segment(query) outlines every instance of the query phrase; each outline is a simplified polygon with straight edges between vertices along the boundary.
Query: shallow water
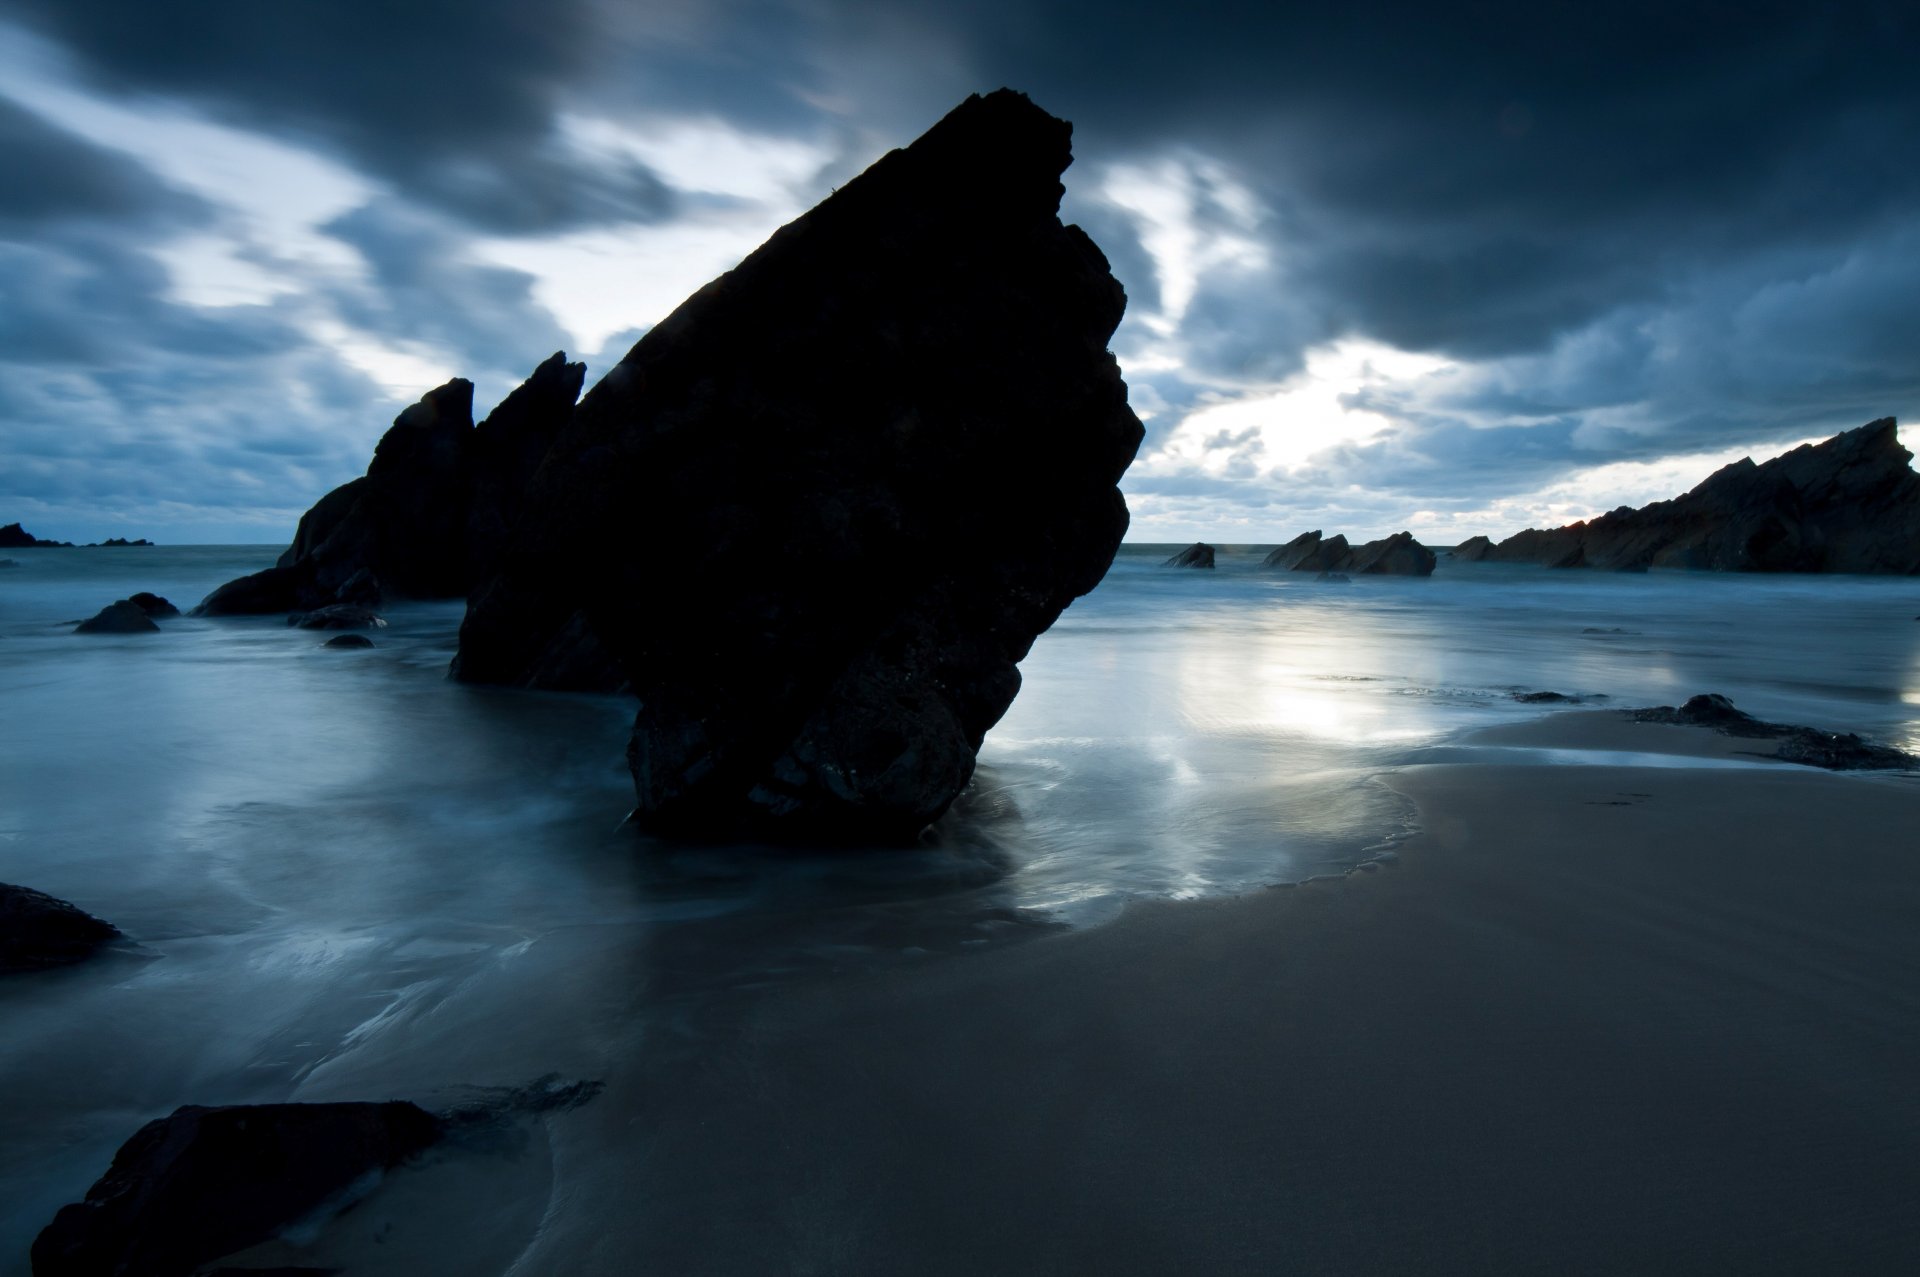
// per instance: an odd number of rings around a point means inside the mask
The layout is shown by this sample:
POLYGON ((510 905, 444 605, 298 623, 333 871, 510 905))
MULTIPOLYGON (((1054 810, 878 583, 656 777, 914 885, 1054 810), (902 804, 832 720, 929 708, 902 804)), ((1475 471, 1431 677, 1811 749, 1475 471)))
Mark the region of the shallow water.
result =
MULTIPOLYGON (((335 651, 275 618, 167 621, 160 636, 73 636, 68 623, 140 588, 188 606, 219 582, 272 561, 269 547, 8 551, 18 566, 0 570, 0 880, 42 888, 117 923, 132 939, 123 952, 66 972, 0 980, 0 1275, 26 1271, 25 1247, 61 1202, 77 1199, 137 1124, 183 1103, 406 1097, 432 1102, 547 1075, 614 1079, 635 1055, 697 1040, 716 1000, 829 970, 927 961, 1055 925, 1098 923, 1130 896, 1201 896, 1343 871, 1373 856, 1405 829, 1406 811, 1373 777, 1396 765, 1452 757, 1461 730, 1551 711, 1511 699, 1518 689, 1598 695, 1628 707, 1718 690, 1760 717, 1851 731, 1920 751, 1920 582, 1888 579, 1589 574, 1446 562, 1432 579, 1331 582, 1258 571, 1258 553, 1226 551, 1216 572, 1161 570, 1170 547, 1128 547, 1101 588, 1071 609, 1024 663, 1025 690, 988 740, 975 786, 921 845, 896 851, 797 856, 759 847, 673 849, 620 826, 631 794, 622 758, 629 709, 619 700, 472 689, 445 681, 460 604, 398 605, 372 651, 335 651)), ((505 1201, 558 1193, 553 1160, 539 1141, 489 1188, 505 1201)), ((512 1213, 469 1271, 504 1270, 532 1222, 512 1213)), ((617 1175, 616 1166, 574 1163, 572 1176, 617 1175)))

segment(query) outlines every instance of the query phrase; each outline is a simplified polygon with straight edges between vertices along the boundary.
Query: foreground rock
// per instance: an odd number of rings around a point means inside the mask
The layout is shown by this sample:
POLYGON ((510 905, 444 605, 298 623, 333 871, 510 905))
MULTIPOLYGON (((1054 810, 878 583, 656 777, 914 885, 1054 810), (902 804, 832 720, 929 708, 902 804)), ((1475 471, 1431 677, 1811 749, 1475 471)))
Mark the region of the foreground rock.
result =
POLYGON ((293 541, 274 567, 222 585, 193 610, 199 615, 222 615, 316 610, 337 603, 376 606, 386 597, 441 598, 465 596, 492 569, 509 528, 518 516, 528 481, 555 435, 570 415, 584 379, 585 364, 567 362, 563 351, 547 359, 476 428, 472 419, 472 384, 464 379, 448 381, 402 412, 380 441, 366 475, 330 492, 302 517, 293 541))
POLYGON ((27 887, 0 884, 0 973, 45 969, 80 962, 121 934, 116 927, 63 901, 27 887))
POLYGON ((1749 457, 1724 467, 1685 495, 1636 510, 1626 506, 1591 521, 1551 530, 1529 529, 1497 544, 1487 558, 1564 568, 1590 567, 1632 571, 1661 567, 1734 571, 1914 574, 1920 571, 1920 477, 1910 468, 1911 454, 1898 443, 1895 419, 1889 416, 1816 445, 1805 445, 1758 466, 1749 457))
POLYGON ((92 617, 78 623, 73 631, 78 634, 106 634, 157 633, 159 629, 146 610, 132 600, 124 599, 111 604, 92 617))
POLYGON ((1208 569, 1215 568, 1215 551, 1213 547, 1204 543, 1197 543, 1168 558, 1162 565, 1166 567, 1208 569))
POLYGON ((375 646, 371 639, 362 634, 356 633, 344 633, 327 640, 322 646, 330 648, 353 649, 367 649, 375 646))
POLYGON ((151 618, 173 617, 180 615, 179 609, 168 600, 151 592, 143 591, 130 595, 128 601, 136 605, 144 613, 151 618))
POLYGON ((1494 549, 1494 543, 1485 535, 1477 535, 1461 543, 1450 552, 1448 557, 1461 562, 1478 562, 1487 558, 1494 549))
POLYGON ((1065 607, 1103 578, 1128 522, 1116 483, 1142 439, 1108 342, 1126 301, 1096 245, 1057 217, 1072 129, 1012 91, 969 99, 909 148, 888 155, 657 324, 584 400, 538 472, 499 573, 472 596, 454 671, 468 681, 570 689, 630 682, 641 703, 628 755, 644 824, 712 835, 747 825, 794 836, 906 838, 942 813, 971 775, 981 739, 1018 692, 1017 663, 1065 607))
POLYGON ((1405 531, 1383 539, 1352 547, 1343 535, 1324 538, 1318 529, 1301 535, 1268 554, 1261 564, 1264 568, 1332 574, 1390 575, 1426 576, 1432 573, 1437 562, 1435 554, 1405 531))
POLYGON ((1856 734, 1831 733, 1808 727, 1767 723, 1738 710, 1729 699, 1716 693, 1693 696, 1680 707, 1663 706, 1628 712, 1635 721, 1707 727, 1729 736, 1779 741, 1773 756, 1791 762, 1833 770, 1920 769, 1920 758, 1899 750, 1866 742, 1856 734))
POLYGON ((35 1241, 31 1256, 35 1277, 187 1277, 211 1261, 260 1242, 353 1189, 366 1190, 378 1176, 422 1152, 441 1137, 441 1121, 409 1102, 285 1104, 218 1107, 186 1106, 141 1128, 116 1154, 111 1167, 80 1202, 63 1207, 35 1241))

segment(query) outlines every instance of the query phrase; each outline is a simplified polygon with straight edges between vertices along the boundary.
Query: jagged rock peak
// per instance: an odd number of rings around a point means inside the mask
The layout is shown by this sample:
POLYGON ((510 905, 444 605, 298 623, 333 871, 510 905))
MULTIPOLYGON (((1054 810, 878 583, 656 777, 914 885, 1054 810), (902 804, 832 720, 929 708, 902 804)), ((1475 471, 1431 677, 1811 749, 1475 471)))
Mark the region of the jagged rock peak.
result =
POLYGON ((971 774, 980 739, 1013 699, 1030 642, 1107 571, 1127 522, 1116 484, 1142 437, 1107 343, 1126 301, 1096 245, 1057 217, 1072 130, 1016 92, 970 98, 910 146, 889 153, 658 323, 585 397, 548 452, 496 574, 472 596, 454 672, 469 681, 580 689, 630 684, 640 703, 629 753, 640 820, 655 828, 720 835, 744 826, 783 836, 905 838, 942 812, 971 774))

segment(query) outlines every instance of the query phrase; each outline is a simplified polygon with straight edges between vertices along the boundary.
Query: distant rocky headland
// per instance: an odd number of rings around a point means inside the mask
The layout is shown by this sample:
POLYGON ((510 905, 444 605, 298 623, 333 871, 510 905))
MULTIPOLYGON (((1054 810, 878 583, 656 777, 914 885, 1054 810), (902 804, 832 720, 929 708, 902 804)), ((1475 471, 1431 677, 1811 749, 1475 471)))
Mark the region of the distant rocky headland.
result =
POLYGON ((1911 455, 1898 441, 1895 419, 1888 416, 1815 445, 1805 445, 1760 465, 1748 457, 1722 468, 1683 496, 1637 509, 1622 507, 1595 519, 1549 530, 1528 529, 1496 544, 1485 537, 1474 537, 1452 551, 1456 560, 1531 563, 1560 568, 1591 567, 1635 572, 1657 567, 1752 572, 1920 574, 1920 477, 1910 468, 1911 455))
POLYGON ((17 522, 0 527, 0 549, 61 548, 113 548, 152 547, 155 543, 146 539, 129 540, 121 538, 110 538, 105 541, 77 546, 73 543, 36 538, 17 522))

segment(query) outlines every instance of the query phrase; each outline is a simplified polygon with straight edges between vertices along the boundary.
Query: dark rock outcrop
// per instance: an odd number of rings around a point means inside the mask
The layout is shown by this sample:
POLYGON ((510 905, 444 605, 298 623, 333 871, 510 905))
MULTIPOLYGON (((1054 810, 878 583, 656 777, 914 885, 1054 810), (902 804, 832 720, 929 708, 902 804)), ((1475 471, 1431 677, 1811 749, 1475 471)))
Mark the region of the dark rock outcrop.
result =
POLYGON ((35 1277, 187 1277, 212 1261, 268 1239, 280 1230, 419 1154, 441 1138, 442 1121, 409 1102, 276 1104, 220 1107, 185 1106, 144 1126, 117 1151, 110 1169, 90 1188, 84 1201, 63 1207, 33 1243, 31 1258, 35 1277))
POLYGON ((448 381, 402 412, 379 442, 367 474, 329 492, 301 518, 293 541, 274 567, 222 585, 195 609, 196 614, 219 615, 313 610, 337 603, 377 606, 387 597, 440 598, 464 596, 490 571, 523 502, 526 485, 550 443, 570 415, 584 379, 585 364, 568 363, 562 351, 544 362, 476 427, 472 419, 472 384, 464 379, 448 381))
POLYGON ((1605 694, 1568 694, 1552 691, 1512 692, 1512 699, 1520 703, 1535 704, 1581 704, 1609 699, 1605 694))
POLYGON ((1012 91, 969 99, 910 147, 889 154, 658 323, 583 400, 537 474, 498 573, 472 595, 454 670, 468 682, 593 689, 627 680, 641 702, 628 754, 643 824, 715 836, 746 826, 791 837, 904 839, 941 814, 971 775, 981 739, 1018 692, 1017 663, 1062 610, 1103 578, 1128 522, 1117 484, 1143 435, 1108 345, 1126 298, 1094 242, 1057 218, 1072 129, 1012 91))
POLYGON ((1206 543, 1195 543, 1167 559, 1162 566, 1166 567, 1208 569, 1215 569, 1215 549, 1206 543))
POLYGON ((0 526, 0 549, 51 548, 73 548, 73 543, 47 540, 34 537, 18 523, 0 526))
POLYGON ((1696 695, 1679 707, 1664 706, 1626 712, 1634 721, 1707 727, 1729 736, 1779 742, 1772 756, 1786 761, 1833 770, 1920 770, 1920 759, 1901 750, 1869 743, 1856 734, 1832 733, 1809 727, 1771 723, 1759 720, 1737 709, 1727 697, 1717 694, 1696 695))
POLYGON ((287 617, 288 627, 325 630, 329 629, 350 630, 386 627, 387 622, 367 607, 350 604, 334 604, 307 612, 294 613, 287 617))
POLYGON ((29 888, 0 883, 0 973, 40 970, 80 962, 121 934, 116 927, 61 900, 29 888))
POLYGON ((1635 571, 1656 567, 1765 572, 1920 573, 1920 477, 1910 468, 1911 454, 1898 443, 1895 420, 1889 416, 1816 445, 1805 445, 1758 466, 1749 457, 1722 468, 1685 495, 1638 509, 1624 506, 1594 520, 1551 530, 1529 529, 1499 543, 1487 557, 1500 561, 1635 571))
POLYGON ((159 628, 150 617, 148 612, 132 600, 123 599, 105 607, 100 612, 76 625, 74 634, 121 634, 158 632, 159 628))
POLYGON ((1494 548, 1494 543, 1485 535, 1477 535, 1461 543, 1450 552, 1448 557, 1461 562, 1477 562, 1488 558, 1494 548))
POLYGON ((150 592, 142 591, 129 596, 128 601, 136 605, 149 617, 172 617, 180 615, 179 609, 168 600, 150 592))
POLYGON ((1372 575, 1431 575, 1437 560, 1433 552, 1404 531, 1354 548, 1341 534, 1323 539, 1320 530, 1301 535, 1268 554, 1261 564, 1265 568, 1322 573, 1372 575))
POLYGON ((111 538, 99 543, 89 543, 88 548, 120 548, 151 547, 155 545, 153 541, 144 538, 133 540, 129 540, 122 538, 111 538))
POLYGON ((375 646, 371 639, 362 634, 350 632, 338 635, 326 641, 322 646, 330 648, 355 649, 369 649, 375 646))

